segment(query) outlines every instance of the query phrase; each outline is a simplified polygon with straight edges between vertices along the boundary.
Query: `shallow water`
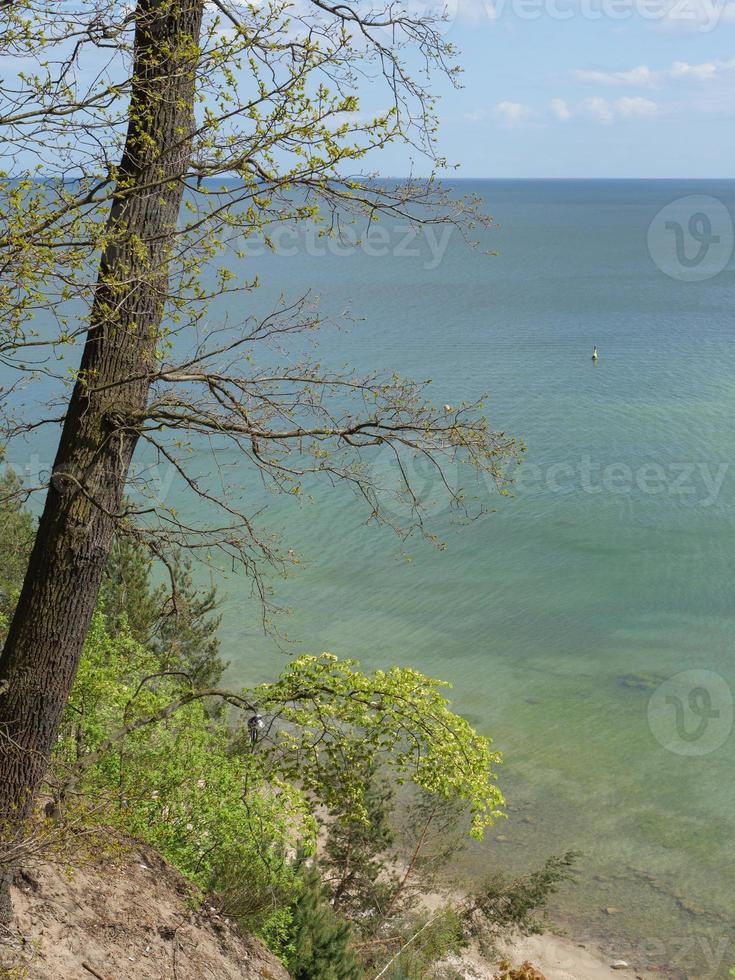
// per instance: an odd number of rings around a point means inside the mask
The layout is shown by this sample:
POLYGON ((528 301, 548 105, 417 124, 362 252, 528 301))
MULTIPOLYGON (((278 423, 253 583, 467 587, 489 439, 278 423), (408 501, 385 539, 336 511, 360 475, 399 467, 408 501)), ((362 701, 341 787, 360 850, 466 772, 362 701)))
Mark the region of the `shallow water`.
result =
MULTIPOLYGON (((670 975, 716 976, 735 960, 733 816, 735 743, 727 705, 735 680, 735 615, 733 569, 735 550, 735 357, 732 340, 735 276, 732 267, 699 283, 674 280, 660 271, 647 250, 647 227, 662 206, 688 195, 707 195, 735 208, 735 184, 721 182, 473 182, 499 224, 483 241, 498 257, 469 252, 454 239, 437 267, 427 244, 420 256, 276 257, 268 273, 284 270, 294 290, 307 285, 319 291, 330 310, 347 305, 366 320, 330 342, 328 357, 432 378, 439 404, 490 393, 487 409, 495 426, 524 438, 528 450, 515 496, 478 524, 448 532, 446 553, 418 546, 407 565, 388 535, 359 526, 362 513, 350 499, 329 499, 283 517, 289 536, 311 562, 280 592, 295 609, 287 625, 299 648, 359 656, 366 664, 408 663, 454 683, 454 704, 502 748, 510 818, 499 830, 510 842, 479 848, 480 860, 527 869, 553 851, 572 848, 582 851, 580 879, 557 902, 560 916, 583 920, 591 934, 609 937, 618 953, 665 965, 670 975), (676 727, 676 703, 666 703, 666 694, 684 703, 684 738, 676 727), (688 703, 689 693, 702 685, 711 701, 688 703), (683 671, 694 671, 669 690, 658 685, 683 671), (601 350, 597 368, 589 360, 593 343, 601 350), (701 741, 687 741, 704 721, 701 741)), ((235 610, 227 616, 227 647, 237 678, 270 670, 269 645, 241 632, 235 610)), ((478 853, 473 847, 464 860, 466 872, 476 872, 478 853)))
MULTIPOLYGON (((437 526, 449 544, 444 552, 416 542, 407 563, 389 532, 361 526, 366 515, 349 494, 330 493, 315 503, 273 500, 269 520, 307 560, 292 580, 279 584, 279 598, 294 609, 284 624, 298 651, 330 650, 370 666, 403 663, 454 682, 453 704, 501 748, 509 818, 498 830, 509 841, 472 847, 462 859, 461 873, 473 874, 496 863, 524 870, 565 849, 582 851, 579 880, 554 903, 557 917, 610 942, 618 955, 664 965, 667 976, 722 977, 735 959, 732 913, 735 882, 732 692, 735 687, 735 466, 735 355, 732 342, 735 277, 733 265, 699 282, 672 278, 659 270, 646 245, 649 225, 663 205, 695 194, 720 201, 735 213, 735 182, 467 182, 462 188, 483 194, 499 225, 482 238, 495 257, 467 250, 455 235, 442 255, 436 241, 395 244, 404 232, 387 225, 391 247, 347 255, 310 255, 302 240, 284 254, 254 260, 264 279, 294 296, 307 287, 317 291, 327 311, 349 308, 364 320, 325 340, 323 359, 432 378, 438 404, 490 394, 486 407, 495 427, 522 437, 528 449, 514 498, 502 499, 481 488, 497 511, 466 528, 452 529, 433 484, 425 484, 437 526), (593 343, 601 353, 597 367, 589 360, 593 343)), ((256 606, 243 604, 241 584, 230 576, 222 639, 234 682, 268 677, 286 655, 259 633, 256 606)), ((258 299, 264 310, 279 290, 266 285, 258 299)), ((686 228, 687 203, 671 213, 686 228)))

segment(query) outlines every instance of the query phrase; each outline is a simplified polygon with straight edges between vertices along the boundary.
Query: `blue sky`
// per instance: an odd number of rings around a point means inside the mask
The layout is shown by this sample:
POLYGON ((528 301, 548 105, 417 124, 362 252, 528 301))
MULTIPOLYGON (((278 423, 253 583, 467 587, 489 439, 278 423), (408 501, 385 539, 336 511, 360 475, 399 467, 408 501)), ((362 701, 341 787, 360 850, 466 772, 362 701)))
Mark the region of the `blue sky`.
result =
MULTIPOLYGON (((460 62, 464 66, 463 89, 457 93, 441 85, 442 151, 461 167, 462 177, 735 177, 735 5, 718 0, 452 0, 451 18, 444 35, 461 49, 460 62)), ((390 150, 380 165, 384 174, 406 172, 405 154, 390 150)))
MULTIPOLYGON (((459 49, 458 59, 464 70, 461 89, 454 91, 445 79, 437 78, 433 87, 440 95, 441 151, 464 177, 735 177, 735 0, 401 0, 413 14, 448 11, 442 34, 459 49)), ((426 175, 430 166, 398 145, 369 160, 368 166, 387 176, 426 175)), ((362 94, 361 114, 386 109, 387 88, 372 81, 362 94)), ((383 1, 364 0, 367 5, 380 8, 383 1)), ((8 77, 13 59, 8 59, 8 77)))

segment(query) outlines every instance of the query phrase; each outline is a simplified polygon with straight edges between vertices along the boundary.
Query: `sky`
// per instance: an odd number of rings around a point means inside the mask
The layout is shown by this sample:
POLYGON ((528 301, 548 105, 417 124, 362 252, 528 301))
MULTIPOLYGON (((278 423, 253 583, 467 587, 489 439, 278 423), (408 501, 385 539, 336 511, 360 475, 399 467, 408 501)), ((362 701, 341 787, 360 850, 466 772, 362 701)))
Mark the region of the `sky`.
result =
MULTIPOLYGON (((462 88, 454 90, 447 80, 436 76, 431 87, 439 96, 440 152, 459 169, 450 173, 468 178, 735 178, 735 0, 399 0, 413 15, 447 13, 441 34, 458 49, 462 88)), ((369 160, 368 167, 386 176, 426 175, 431 169, 428 162, 397 144, 369 160)), ((360 115, 386 110, 388 88, 372 81, 361 94, 360 115)), ((384 0, 356 0, 358 9, 382 8, 384 0)))
MULTIPOLYGON (((465 177, 735 177, 735 3, 722 0, 449 0, 449 17, 444 36, 461 50, 459 60, 464 69, 461 91, 440 84, 441 150, 465 177)), ((390 150, 381 162, 381 171, 395 175, 406 172, 405 154, 390 150)), ((411 7, 420 10, 424 0, 410 0, 411 7)))

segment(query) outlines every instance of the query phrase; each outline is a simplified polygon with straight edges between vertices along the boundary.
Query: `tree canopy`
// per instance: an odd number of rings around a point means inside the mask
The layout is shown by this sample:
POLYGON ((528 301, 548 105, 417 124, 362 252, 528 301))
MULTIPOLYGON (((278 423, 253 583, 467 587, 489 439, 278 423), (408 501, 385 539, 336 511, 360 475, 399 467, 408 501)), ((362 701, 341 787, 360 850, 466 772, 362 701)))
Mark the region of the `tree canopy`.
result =
MULTIPOLYGON (((2 437, 8 441, 50 425, 60 436, 49 478, 36 487, 10 488, 8 501, 39 491, 44 501, 29 565, 0 656, 0 826, 14 843, 48 764, 95 609, 114 539, 126 537, 169 568, 172 606, 182 603, 182 554, 207 561, 215 554, 244 568, 268 618, 270 594, 263 567, 285 568, 294 557, 258 524, 260 506, 238 486, 201 478, 191 463, 193 451, 205 446, 218 479, 224 452, 248 466, 269 489, 298 493, 305 481, 348 485, 365 501, 369 518, 432 535, 406 462, 415 455, 428 462, 458 512, 471 509, 463 477, 470 468, 503 486, 503 465, 517 449, 511 437, 493 431, 477 403, 435 408, 427 398, 427 382, 402 379, 389 372, 330 371, 317 359, 288 353, 296 336, 320 326, 320 316, 305 296, 286 297, 267 315, 255 315, 249 298, 259 279, 247 253, 253 237, 294 222, 319 222, 324 234, 339 234, 350 217, 394 216, 420 224, 450 223, 470 235, 473 222, 484 220, 476 207, 429 179, 385 182, 363 172, 369 154, 399 140, 438 165, 432 77, 438 71, 456 80, 455 56, 436 22, 392 3, 374 7, 314 0, 252 4, 223 0, 73 0, 22 0, 2 4, 0 47, 8 73, 0 94, 0 338, 2 437), (151 490, 146 471, 132 468, 133 456, 146 450, 174 470, 183 489, 207 505, 196 520, 151 490), (407 521, 397 521, 368 462, 376 448, 392 452, 402 474, 407 521), (381 84, 388 107, 377 114, 360 112, 361 87, 381 84), (50 400, 28 406, 25 393, 42 383, 50 400)), ((326 684, 334 701, 329 723, 398 724, 389 687, 416 695, 436 750, 399 756, 422 786, 458 791, 474 804, 478 831, 490 812, 477 802, 479 785, 448 782, 432 752, 458 752, 456 740, 446 738, 439 692, 408 672, 359 681, 363 703, 344 697, 342 668, 323 659, 299 661, 280 683, 284 697, 303 684, 326 684)), ((10 913, 0 861, 0 920, 10 913)), ((463 734, 463 751, 482 755, 482 747, 463 734)))

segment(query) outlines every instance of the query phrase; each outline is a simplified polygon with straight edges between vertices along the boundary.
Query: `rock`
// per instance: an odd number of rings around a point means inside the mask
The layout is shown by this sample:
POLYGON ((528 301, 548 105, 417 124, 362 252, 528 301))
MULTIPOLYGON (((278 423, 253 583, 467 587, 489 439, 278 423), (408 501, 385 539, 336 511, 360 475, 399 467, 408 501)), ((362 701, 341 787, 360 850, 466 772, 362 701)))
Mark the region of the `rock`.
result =
POLYGON ((701 907, 682 898, 677 897, 676 901, 678 906, 687 914, 694 917, 706 915, 705 910, 701 907))
POLYGON ((628 969, 629 965, 626 961, 622 960, 614 960, 610 965, 611 969, 615 970, 619 970, 628 969))
POLYGON ((618 678, 619 685, 626 689, 637 690, 648 693, 653 692, 665 679, 662 675, 645 672, 633 673, 626 674, 618 678))

